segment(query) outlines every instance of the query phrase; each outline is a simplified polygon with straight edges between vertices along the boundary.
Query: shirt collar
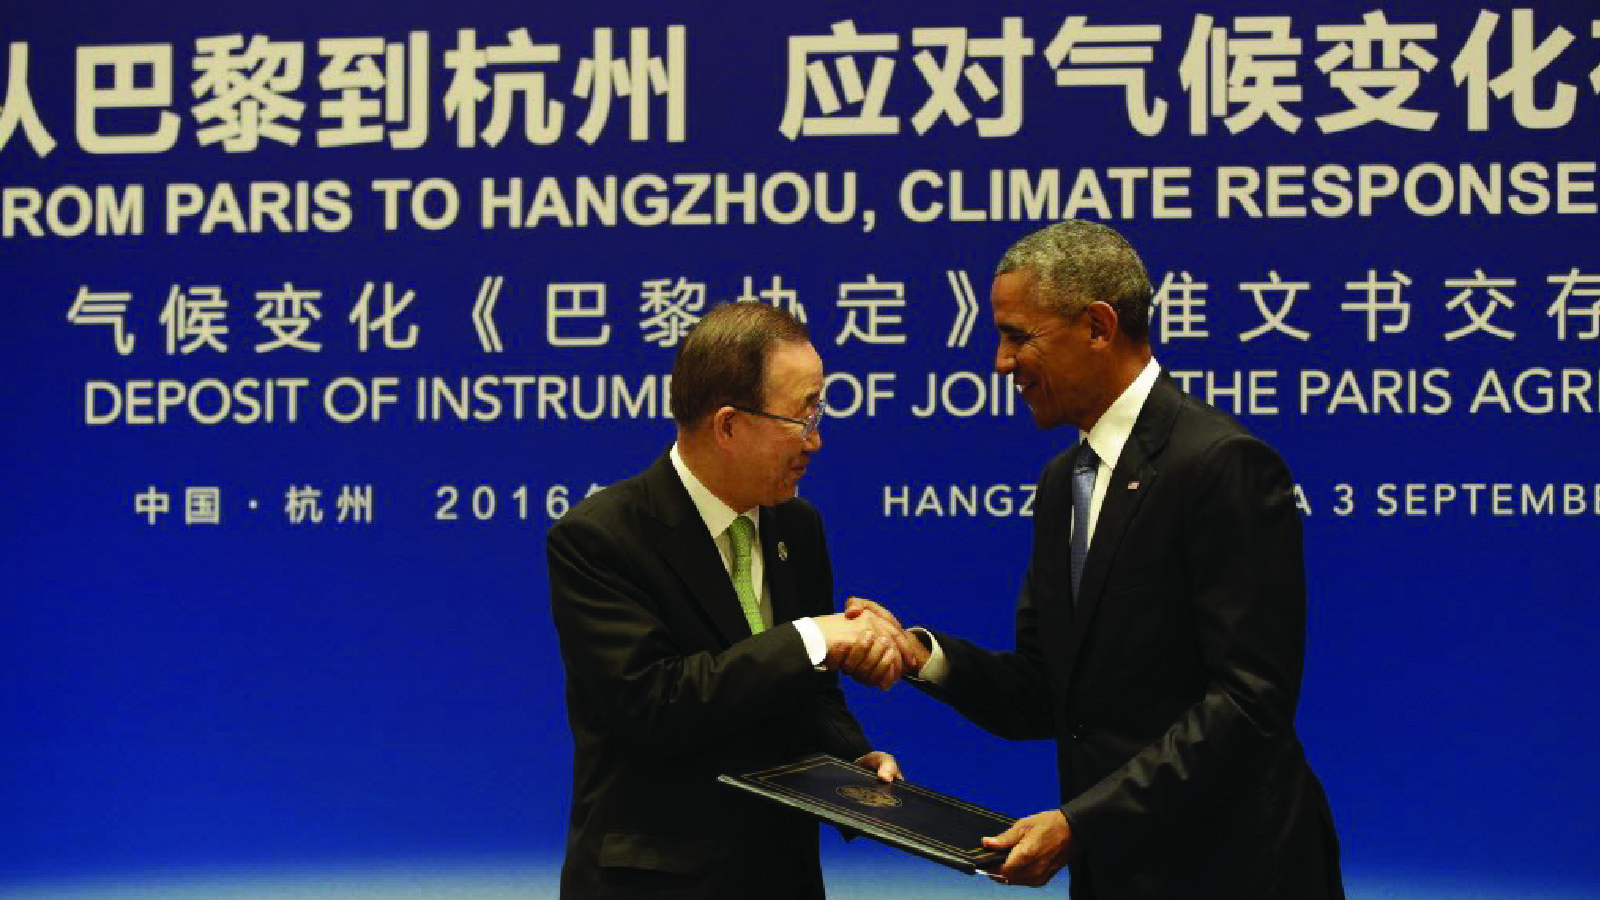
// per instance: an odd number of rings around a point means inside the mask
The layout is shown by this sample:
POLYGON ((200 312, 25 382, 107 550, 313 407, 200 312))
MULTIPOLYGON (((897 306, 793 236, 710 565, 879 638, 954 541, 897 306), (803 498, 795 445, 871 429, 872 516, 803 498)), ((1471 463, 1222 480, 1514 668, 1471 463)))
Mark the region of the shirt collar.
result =
POLYGON ((1137 418, 1154 386, 1161 367, 1152 356, 1134 381, 1124 390, 1090 430, 1085 438, 1104 464, 1113 468, 1131 434, 1137 418))
MULTIPOLYGON (((720 537, 740 514, 736 512, 707 488, 685 463, 675 442, 669 453, 670 460, 705 525, 714 539, 720 537)), ((752 509, 742 514, 759 528, 759 521, 756 515, 756 509, 752 509)))

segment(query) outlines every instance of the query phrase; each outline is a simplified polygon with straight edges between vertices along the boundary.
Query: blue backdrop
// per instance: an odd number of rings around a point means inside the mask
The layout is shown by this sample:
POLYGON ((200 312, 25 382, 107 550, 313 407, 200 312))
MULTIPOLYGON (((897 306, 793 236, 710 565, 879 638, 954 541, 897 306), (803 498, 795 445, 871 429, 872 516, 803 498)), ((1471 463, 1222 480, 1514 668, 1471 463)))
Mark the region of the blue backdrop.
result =
MULTIPOLYGON (((1159 361, 1279 448, 1302 486, 1311 617, 1300 729, 1334 806, 1354 897, 1575 897, 1600 895, 1591 824, 1600 808, 1595 547, 1600 481, 1593 448, 1600 387, 1600 258, 1596 254, 1600 14, 1591 3, 1413 4, 1387 14, 1356 2, 1165 4, 722 4, 286 3, 250 7, 85 3, 7 9, 0 17, 0 219, 6 558, 0 644, 0 897, 415 895, 547 896, 561 855, 570 755, 543 563, 543 530, 585 492, 644 467, 671 442, 664 377, 681 330, 716 301, 798 304, 832 373, 824 448, 801 489, 826 515, 840 590, 880 599, 904 617, 1005 645, 1026 548, 1033 477, 1074 434, 1037 431, 1008 385, 991 377, 988 273, 1011 240, 1061 216, 1104 220, 1130 237, 1161 287, 1155 337, 1159 361)), ((1056 803, 1050 747, 1000 743, 913 692, 850 688, 854 709, 915 779, 1021 815, 1056 803)), ((885 850, 828 839, 825 866, 837 897, 1003 895, 1003 891, 885 850)))

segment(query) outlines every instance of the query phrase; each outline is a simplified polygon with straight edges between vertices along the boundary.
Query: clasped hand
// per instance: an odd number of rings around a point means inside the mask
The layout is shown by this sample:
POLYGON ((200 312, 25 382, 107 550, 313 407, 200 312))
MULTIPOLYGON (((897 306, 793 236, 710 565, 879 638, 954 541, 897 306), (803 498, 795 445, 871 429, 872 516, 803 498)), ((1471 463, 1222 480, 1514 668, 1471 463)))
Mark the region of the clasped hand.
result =
POLYGON ((844 612, 816 619, 827 645, 824 664, 828 669, 842 671, 861 683, 888 690, 903 675, 917 672, 928 657, 928 651, 915 637, 907 633, 896 618, 880 604, 861 598, 850 598, 844 612))

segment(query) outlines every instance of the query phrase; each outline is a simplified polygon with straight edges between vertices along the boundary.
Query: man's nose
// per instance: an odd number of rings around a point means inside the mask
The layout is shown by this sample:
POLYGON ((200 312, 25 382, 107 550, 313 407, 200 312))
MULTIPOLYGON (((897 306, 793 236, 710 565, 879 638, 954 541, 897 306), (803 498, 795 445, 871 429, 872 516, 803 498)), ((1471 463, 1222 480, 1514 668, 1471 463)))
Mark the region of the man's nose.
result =
POLYGON ((1006 347, 1004 343, 1000 343, 997 347, 994 364, 994 368, 997 373, 1003 375, 1011 373, 1016 367, 1015 355, 1006 347))

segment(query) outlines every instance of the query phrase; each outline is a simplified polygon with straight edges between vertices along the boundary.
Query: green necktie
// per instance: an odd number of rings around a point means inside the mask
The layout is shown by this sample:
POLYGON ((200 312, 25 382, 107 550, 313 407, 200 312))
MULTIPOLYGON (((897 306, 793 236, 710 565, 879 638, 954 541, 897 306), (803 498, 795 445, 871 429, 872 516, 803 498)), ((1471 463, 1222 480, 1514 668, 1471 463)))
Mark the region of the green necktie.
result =
POLYGON ((733 553, 732 581, 746 619, 754 635, 766 630, 761 614, 759 599, 752 582, 752 550, 755 527, 748 517, 741 515, 736 517, 727 529, 733 553))

